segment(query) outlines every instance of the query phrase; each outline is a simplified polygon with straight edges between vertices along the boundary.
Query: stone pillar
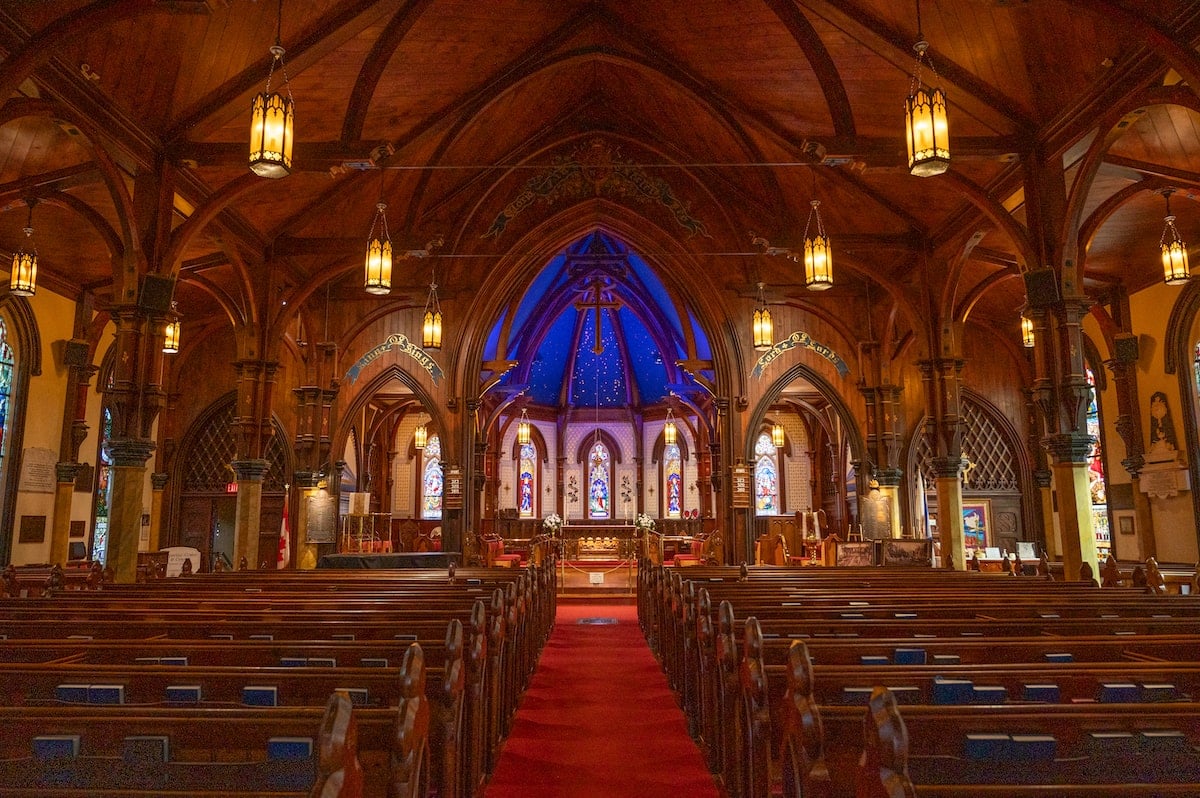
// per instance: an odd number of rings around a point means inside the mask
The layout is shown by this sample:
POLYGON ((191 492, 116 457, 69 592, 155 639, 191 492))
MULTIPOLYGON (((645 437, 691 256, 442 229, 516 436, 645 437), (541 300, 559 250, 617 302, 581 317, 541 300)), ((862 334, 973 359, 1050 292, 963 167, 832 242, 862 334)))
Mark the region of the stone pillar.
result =
POLYGON ((1080 565, 1085 562, 1090 563, 1094 574, 1099 574, 1094 531, 1091 516, 1091 498, 1088 468, 1088 459, 1095 441, 1086 433, 1051 435, 1046 442, 1051 456, 1055 490, 1058 501, 1058 513, 1065 581, 1078 581, 1080 565))
POLYGON ((938 512, 938 529, 943 567, 951 566, 958 570, 965 570, 967 560, 965 545, 963 520, 962 475, 963 462, 961 457, 953 458, 933 458, 938 512))
POLYGON ((65 565, 69 555, 69 539, 71 516, 75 479, 80 467, 78 462, 58 462, 56 466, 56 482, 54 498, 54 508, 49 559, 49 563, 65 565))
POLYGON ((137 561, 141 524, 146 463, 156 447, 150 440, 126 439, 110 439, 105 443, 107 455, 111 463, 108 542, 106 566, 113 570, 115 581, 119 583, 132 583, 136 581, 137 561))
POLYGON ((246 558, 248 568, 256 570, 259 566, 259 536, 261 521, 261 506, 263 477, 269 466, 269 461, 261 459, 236 460, 231 463, 237 479, 237 489, 235 524, 235 568, 239 567, 242 556, 246 558))
POLYGON ((151 498, 149 539, 148 550, 153 552, 161 549, 161 537, 163 506, 163 495, 169 475, 164 472, 153 472, 151 476, 152 493, 151 498))
POLYGON ((1053 475, 1049 469, 1035 471, 1034 478, 1040 500, 1041 513, 1043 528, 1043 546, 1047 560, 1053 560, 1061 557, 1061 545, 1059 535, 1055 528, 1054 520, 1055 518, 1053 502, 1053 475))

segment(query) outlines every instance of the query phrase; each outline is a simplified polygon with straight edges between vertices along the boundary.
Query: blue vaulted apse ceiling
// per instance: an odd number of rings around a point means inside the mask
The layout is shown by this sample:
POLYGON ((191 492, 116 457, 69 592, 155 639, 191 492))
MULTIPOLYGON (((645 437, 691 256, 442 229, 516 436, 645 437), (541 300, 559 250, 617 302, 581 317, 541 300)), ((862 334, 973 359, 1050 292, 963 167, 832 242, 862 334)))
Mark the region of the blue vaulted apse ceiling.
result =
MULTIPOLYGON (((531 283, 508 321, 507 345, 502 343, 506 318, 498 319, 489 336, 484 360, 516 360, 519 365, 504 376, 500 385, 525 386, 532 403, 550 407, 570 406, 607 408, 655 404, 691 379, 674 364, 686 356, 684 325, 668 291, 649 265, 614 237, 596 231, 579 240, 548 262, 531 283)), ((709 358, 709 344, 689 312, 687 321, 695 340, 695 352, 709 358)))

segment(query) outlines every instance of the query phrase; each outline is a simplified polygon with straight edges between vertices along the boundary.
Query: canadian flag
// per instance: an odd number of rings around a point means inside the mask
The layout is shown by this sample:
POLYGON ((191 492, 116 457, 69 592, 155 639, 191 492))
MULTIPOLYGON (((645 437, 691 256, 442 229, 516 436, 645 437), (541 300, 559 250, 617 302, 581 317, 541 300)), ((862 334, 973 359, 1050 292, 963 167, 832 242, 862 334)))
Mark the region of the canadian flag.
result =
POLYGON ((288 502, 285 494, 280 534, 279 539, 277 569, 284 569, 288 567, 290 559, 290 544, 288 502))

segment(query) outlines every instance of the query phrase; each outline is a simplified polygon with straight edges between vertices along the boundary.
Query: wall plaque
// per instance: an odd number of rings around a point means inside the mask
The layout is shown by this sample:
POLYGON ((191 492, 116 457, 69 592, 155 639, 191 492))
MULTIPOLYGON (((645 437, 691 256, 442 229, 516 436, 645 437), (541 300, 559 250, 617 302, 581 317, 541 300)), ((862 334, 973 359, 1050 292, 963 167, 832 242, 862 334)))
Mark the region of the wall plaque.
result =
POLYGON ((461 470, 455 466, 445 469, 445 486, 443 498, 443 505, 445 509, 461 509, 463 501, 463 480, 461 470))
POLYGON ((312 495, 305 497, 306 515, 306 524, 305 535, 307 543, 314 544, 333 543, 336 539, 336 505, 332 494, 326 491, 320 491, 312 495))
POLYGON ((45 539, 46 516, 42 515, 38 516, 25 516, 21 516, 18 543, 43 543, 45 539))
POLYGON ((749 508, 751 504, 751 480, 749 467, 739 464, 732 467, 732 508, 749 508))
POLYGON ((20 483, 20 490, 29 492, 46 493, 53 493, 55 489, 57 455, 52 449, 31 447, 23 450, 20 483))

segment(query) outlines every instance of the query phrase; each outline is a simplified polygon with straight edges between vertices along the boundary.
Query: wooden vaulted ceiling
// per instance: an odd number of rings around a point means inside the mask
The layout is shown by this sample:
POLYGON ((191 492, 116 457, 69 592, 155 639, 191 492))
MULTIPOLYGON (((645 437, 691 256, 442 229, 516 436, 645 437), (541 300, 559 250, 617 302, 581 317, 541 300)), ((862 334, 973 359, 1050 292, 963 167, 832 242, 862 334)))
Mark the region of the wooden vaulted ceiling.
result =
POLYGON ((763 279, 776 299, 819 307, 878 284, 877 296, 902 296, 933 280, 921 247, 968 253, 953 304, 1015 330, 1027 255, 997 216, 1024 221, 1022 162, 1035 157, 1063 163, 1071 180, 1092 139, 1117 126, 1084 207, 1087 288, 1100 296, 1116 283, 1133 292, 1160 279, 1156 246, 1162 227, 1164 185, 1181 189, 1173 201, 1185 240, 1200 240, 1200 105, 1182 75, 1192 74, 1200 32, 1200 2, 1180 0, 924 0, 921 25, 951 104, 952 174, 923 180, 906 174, 900 122, 917 36, 916 5, 895 0, 312 0, 283 2, 282 37, 296 110, 295 171, 279 182, 254 178, 245 167, 249 101, 265 84, 278 11, 274 0, 11 0, 0 7, 0 91, 11 94, 0 116, 0 252, 19 246, 31 196, 44 287, 72 297, 85 288, 110 301, 130 208, 120 207, 102 176, 111 165, 132 190, 148 174, 174 194, 173 243, 158 243, 150 270, 181 275, 175 295, 190 322, 247 314, 284 296, 325 289, 347 302, 423 301, 429 266, 399 266, 391 299, 370 298, 359 289, 362 249, 382 192, 398 249, 419 249, 436 236, 445 238, 434 259, 444 291, 469 299, 498 260, 558 213, 602 216, 618 205, 652 227, 709 266, 708 279, 733 302, 763 279), (705 235, 680 225, 672 208, 634 192, 543 197, 512 218, 501 235, 485 237, 498 214, 557 159, 591 151, 667 185, 684 213, 703 224, 705 235), (840 268, 833 291, 807 296, 793 261, 754 253, 750 230, 781 247, 798 246, 813 197, 818 198, 840 268))

